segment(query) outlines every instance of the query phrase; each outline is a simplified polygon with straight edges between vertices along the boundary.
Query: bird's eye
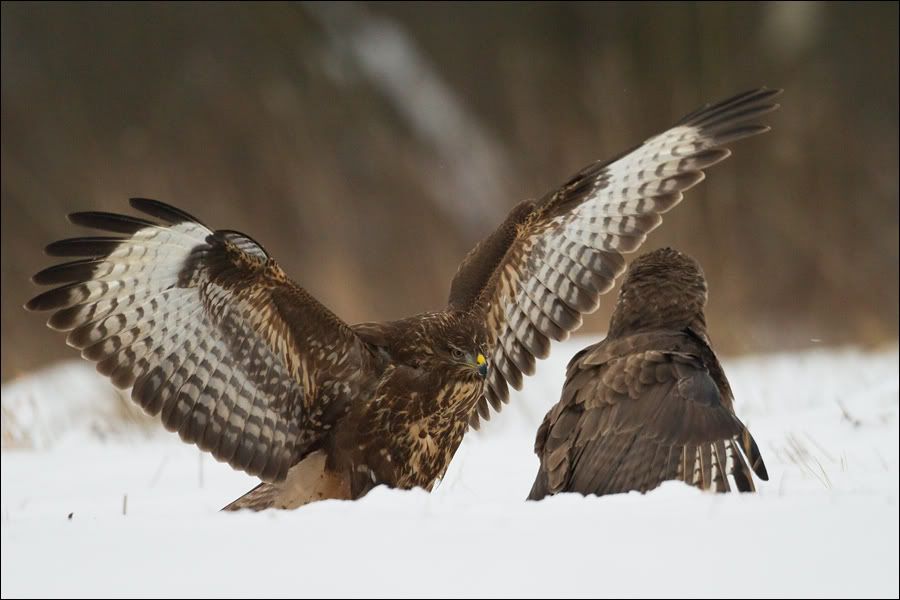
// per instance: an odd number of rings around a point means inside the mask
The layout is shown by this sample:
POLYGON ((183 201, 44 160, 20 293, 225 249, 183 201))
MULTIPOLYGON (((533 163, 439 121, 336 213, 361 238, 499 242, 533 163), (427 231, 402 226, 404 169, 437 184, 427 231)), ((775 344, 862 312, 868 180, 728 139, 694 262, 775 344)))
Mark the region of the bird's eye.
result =
POLYGON ((452 358, 456 360, 460 360, 464 358, 464 352, 461 350, 457 348, 451 348, 451 354, 452 358))

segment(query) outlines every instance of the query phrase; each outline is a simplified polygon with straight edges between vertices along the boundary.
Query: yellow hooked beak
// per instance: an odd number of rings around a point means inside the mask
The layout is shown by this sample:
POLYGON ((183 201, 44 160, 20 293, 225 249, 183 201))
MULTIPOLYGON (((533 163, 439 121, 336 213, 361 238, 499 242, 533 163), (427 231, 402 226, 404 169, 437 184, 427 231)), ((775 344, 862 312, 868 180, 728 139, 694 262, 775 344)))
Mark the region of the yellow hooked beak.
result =
POLYGON ((486 359, 482 353, 479 353, 476 358, 476 362, 478 367, 478 371, 481 376, 484 377, 487 375, 487 363, 486 359))

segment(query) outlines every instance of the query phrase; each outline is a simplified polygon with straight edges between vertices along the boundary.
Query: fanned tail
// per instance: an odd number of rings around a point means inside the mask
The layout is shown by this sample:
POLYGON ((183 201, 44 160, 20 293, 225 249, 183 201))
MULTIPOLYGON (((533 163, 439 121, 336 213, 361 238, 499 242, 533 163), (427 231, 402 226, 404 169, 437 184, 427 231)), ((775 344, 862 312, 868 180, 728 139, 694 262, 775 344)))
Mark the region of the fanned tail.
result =
POLYGON ((768 474, 758 446, 745 427, 740 434, 732 439, 714 441, 712 444, 686 445, 676 451, 681 457, 679 467, 674 477, 663 477, 662 480, 671 478, 683 481, 688 484, 706 490, 712 490, 718 492, 731 492, 729 477, 733 480, 735 488, 741 492, 755 492, 755 486, 752 475, 754 473, 763 481, 768 481, 768 474))

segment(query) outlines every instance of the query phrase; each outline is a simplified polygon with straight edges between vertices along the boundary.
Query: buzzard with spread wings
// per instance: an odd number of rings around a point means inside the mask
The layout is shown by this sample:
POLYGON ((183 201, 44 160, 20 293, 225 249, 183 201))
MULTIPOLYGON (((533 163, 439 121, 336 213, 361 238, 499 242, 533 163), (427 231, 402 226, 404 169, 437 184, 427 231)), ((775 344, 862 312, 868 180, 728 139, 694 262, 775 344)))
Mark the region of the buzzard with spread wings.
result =
POLYGON ((769 477, 755 441, 734 412, 732 391, 708 338, 704 313, 708 289, 700 266, 693 259, 667 247, 641 256, 633 262, 623 283, 606 339, 577 353, 570 363, 560 401, 550 410, 539 429, 534 449, 540 459, 540 469, 528 499, 537 500, 562 491, 601 495, 653 489, 666 480, 680 480, 700 488, 722 492, 731 491, 730 476, 739 491, 754 491, 751 469, 764 481, 769 477))
POLYGON ((779 90, 758 89, 697 110, 671 128, 613 160, 591 164, 541 200, 518 204, 501 226, 466 256, 452 283, 447 309, 391 322, 348 325, 287 277, 259 243, 237 231, 215 230, 181 210, 153 200, 133 199, 130 204, 153 219, 87 211, 70 215, 72 223, 116 234, 63 240, 47 246, 48 255, 83 258, 45 269, 33 277, 37 284, 57 285, 26 303, 29 310, 53 311, 48 326, 68 333, 67 341, 120 388, 132 388, 132 398, 171 430, 235 468, 260 477, 264 482, 228 508, 295 507, 320 498, 358 498, 376 485, 430 488, 444 473, 467 428, 508 402, 508 384, 519 390, 538 358, 547 357, 552 340, 565 340, 625 269, 622 254, 636 250, 687 189, 704 179, 703 170, 730 155, 722 145, 769 130, 753 120, 779 106, 772 102, 779 90))

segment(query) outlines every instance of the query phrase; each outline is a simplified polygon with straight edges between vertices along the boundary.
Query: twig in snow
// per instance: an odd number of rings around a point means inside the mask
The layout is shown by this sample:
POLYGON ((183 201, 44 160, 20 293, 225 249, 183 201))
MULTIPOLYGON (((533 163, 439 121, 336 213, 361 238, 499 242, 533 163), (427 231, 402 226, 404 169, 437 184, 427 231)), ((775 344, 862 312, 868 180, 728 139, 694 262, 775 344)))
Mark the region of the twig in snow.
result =
POLYGON ((843 418, 853 425, 855 427, 859 427, 862 425, 862 421, 852 416, 843 405, 839 399, 836 402, 841 410, 843 418))

